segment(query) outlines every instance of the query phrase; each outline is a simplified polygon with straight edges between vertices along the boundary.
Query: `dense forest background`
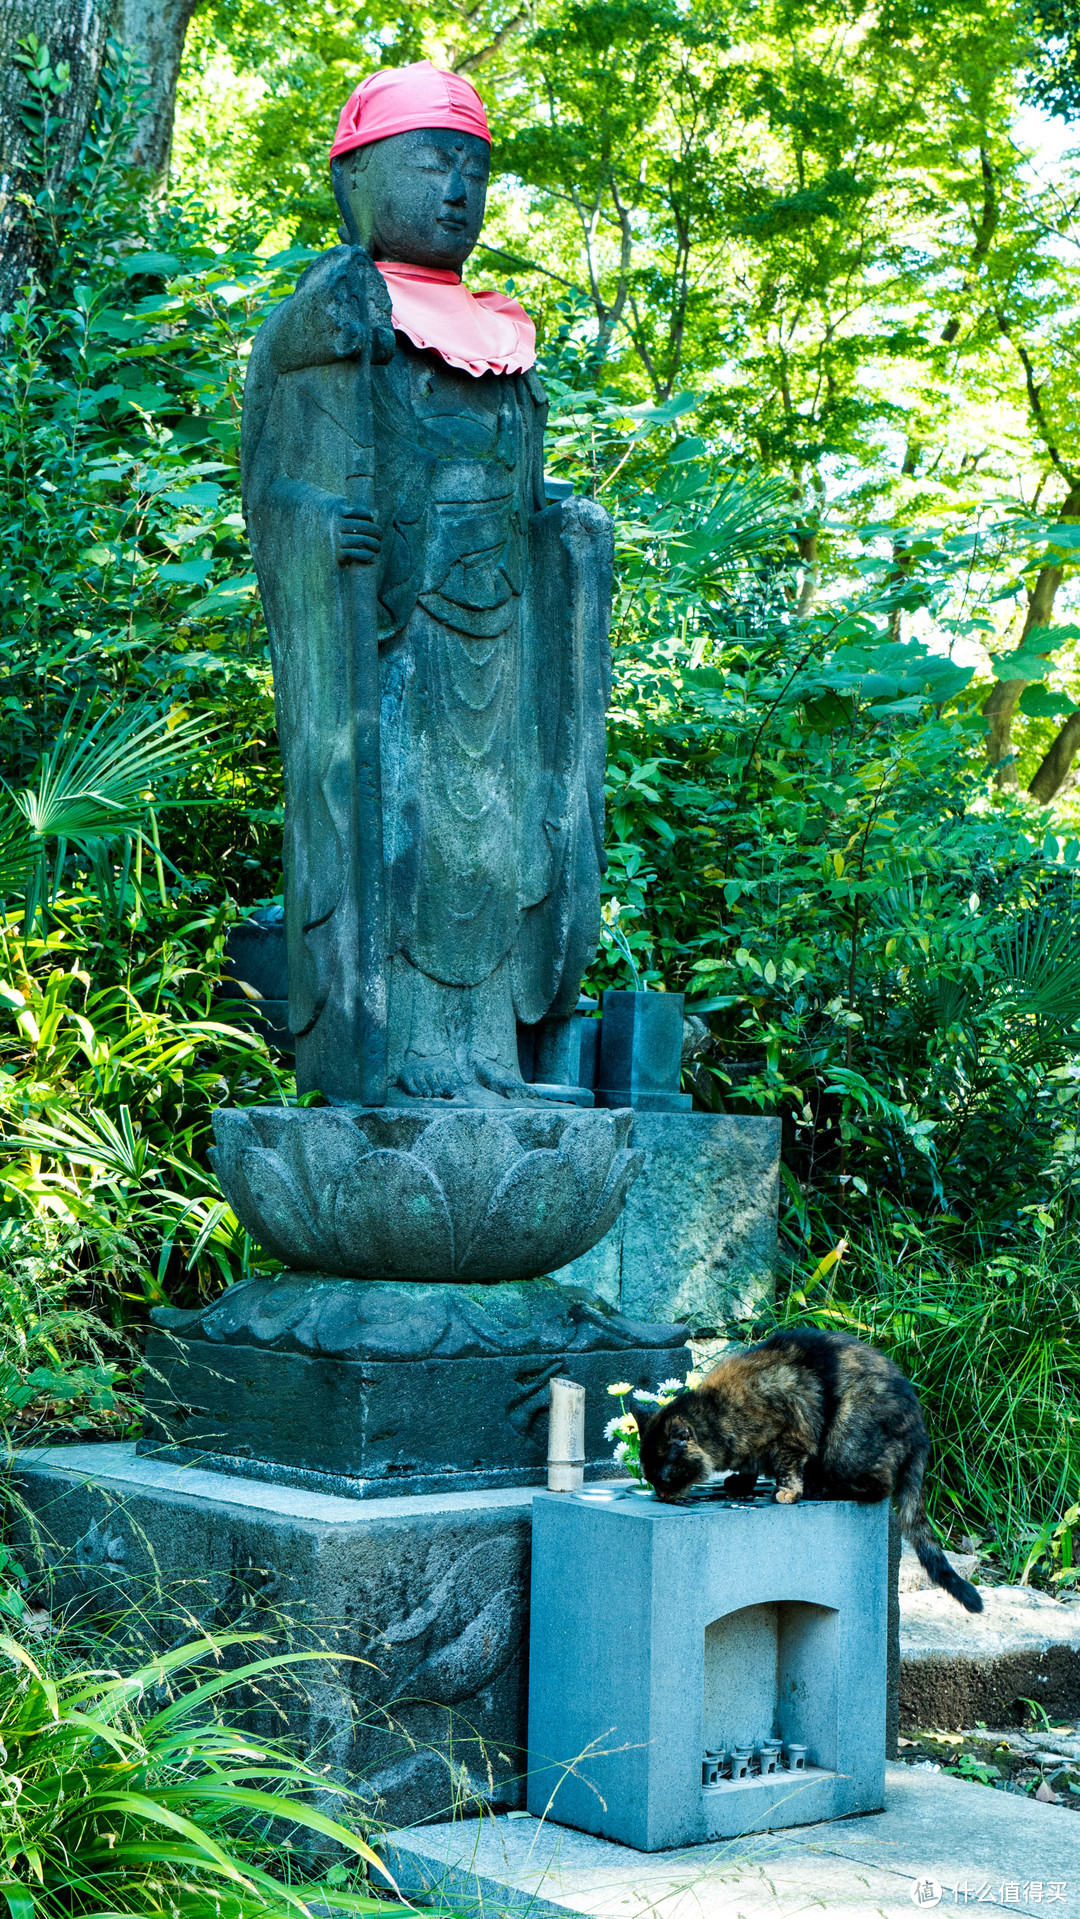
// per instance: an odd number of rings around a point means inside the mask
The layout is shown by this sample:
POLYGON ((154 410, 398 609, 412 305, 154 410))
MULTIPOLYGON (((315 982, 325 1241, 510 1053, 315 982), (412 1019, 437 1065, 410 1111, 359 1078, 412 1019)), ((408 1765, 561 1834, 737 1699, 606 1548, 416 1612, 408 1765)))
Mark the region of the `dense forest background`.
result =
POLYGON ((688 996, 687 1082, 703 1108, 778 1113, 785 1133, 780 1314, 846 1324, 894 1350, 933 1404, 941 1443, 936 1518, 945 1531, 991 1541, 1008 1563, 1068 1573, 1080 1464, 1078 1177, 1080 566, 1080 17, 1066 0, 916 0, 895 4, 599 0, 416 7, 175 0, 164 6, 3 0, 0 442, 8 535, 0 561, 0 893, 0 1286, 11 1430, 131 1431, 138 1330, 155 1301, 191 1302, 263 1261, 221 1198, 206 1159, 211 1110, 223 1100, 292 1096, 288 1059, 269 1052, 218 985, 228 924, 280 895, 281 794, 269 667, 237 488, 243 374, 254 328, 337 229, 325 159, 340 103, 371 66, 426 57, 469 74, 485 98, 496 144, 489 221, 467 279, 512 288, 536 317, 552 410, 549 467, 610 507, 618 539, 605 938, 588 985, 641 983, 688 996))

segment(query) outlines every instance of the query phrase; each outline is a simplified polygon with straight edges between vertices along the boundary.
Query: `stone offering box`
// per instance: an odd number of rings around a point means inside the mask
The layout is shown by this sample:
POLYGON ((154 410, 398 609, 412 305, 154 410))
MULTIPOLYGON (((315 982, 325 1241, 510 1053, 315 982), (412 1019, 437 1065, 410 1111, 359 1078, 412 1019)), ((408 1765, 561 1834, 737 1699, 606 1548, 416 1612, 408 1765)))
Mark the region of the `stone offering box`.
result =
POLYGON ((539 1494, 533 1505, 528 1808, 534 1814, 646 1852, 879 1810, 883 1807, 886 1737, 889 1514, 887 1503, 807 1502, 781 1507, 770 1496, 737 1503, 661 1504, 648 1492, 595 1490, 573 1495, 539 1494))

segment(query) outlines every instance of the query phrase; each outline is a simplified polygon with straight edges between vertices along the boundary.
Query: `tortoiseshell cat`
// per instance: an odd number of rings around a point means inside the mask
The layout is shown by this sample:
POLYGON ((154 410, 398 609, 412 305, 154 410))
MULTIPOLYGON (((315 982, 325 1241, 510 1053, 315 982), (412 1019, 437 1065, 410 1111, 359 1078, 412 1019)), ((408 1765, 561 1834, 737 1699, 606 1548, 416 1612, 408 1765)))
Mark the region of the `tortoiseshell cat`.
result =
POLYGON ((734 1471, 742 1481, 728 1482, 733 1491, 748 1492, 759 1470, 775 1476, 779 1503, 795 1503, 803 1494, 871 1502, 896 1496, 902 1535, 910 1542, 929 1578, 972 1613, 983 1610, 978 1590, 953 1570, 930 1530, 922 1494, 930 1443, 914 1388, 890 1359, 848 1335, 811 1329, 777 1332, 751 1349, 722 1358, 697 1389, 686 1392, 648 1418, 637 1412, 642 1471, 661 1499, 675 1499, 716 1472, 734 1471))

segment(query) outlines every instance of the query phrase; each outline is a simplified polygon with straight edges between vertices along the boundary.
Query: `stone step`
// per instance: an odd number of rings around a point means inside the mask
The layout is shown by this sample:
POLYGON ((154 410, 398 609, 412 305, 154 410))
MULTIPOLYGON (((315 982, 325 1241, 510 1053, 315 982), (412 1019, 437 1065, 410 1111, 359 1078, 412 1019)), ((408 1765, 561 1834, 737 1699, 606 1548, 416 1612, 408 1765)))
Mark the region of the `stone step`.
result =
MULTIPOLYGON (((913 1547, 905 1542, 902 1547, 899 1569, 898 1590, 901 1595, 914 1592, 937 1590, 922 1566, 913 1547)), ((970 1581, 975 1580, 980 1560, 978 1553, 958 1554, 946 1551, 944 1555, 954 1570, 963 1578, 970 1581)))
POLYGON ((900 1728, 958 1730, 982 1724, 1000 1727, 1020 1724, 1024 1701, 1034 1701, 1051 1718, 1076 1718, 1080 1711, 1080 1601, 1065 1601, 1027 1587, 982 1587, 983 1613, 967 1614, 951 1597, 938 1589, 900 1592, 900 1728))

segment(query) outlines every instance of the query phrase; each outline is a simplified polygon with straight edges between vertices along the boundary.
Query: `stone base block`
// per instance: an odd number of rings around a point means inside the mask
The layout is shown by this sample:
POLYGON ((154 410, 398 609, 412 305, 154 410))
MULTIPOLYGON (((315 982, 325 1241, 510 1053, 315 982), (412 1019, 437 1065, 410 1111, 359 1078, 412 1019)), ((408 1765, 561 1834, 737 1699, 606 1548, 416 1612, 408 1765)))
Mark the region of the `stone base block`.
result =
POLYGON ((518 1359, 497 1357, 388 1363, 346 1361, 242 1346, 213 1347, 153 1333, 147 1343, 144 1399, 148 1429, 139 1451, 194 1451, 246 1476, 365 1497, 542 1483, 546 1473, 548 1384, 557 1373, 586 1387, 586 1464, 589 1477, 616 1473, 603 1429, 613 1410, 605 1388, 621 1375, 652 1391, 660 1380, 689 1369, 690 1352, 667 1349, 518 1359))
MULTIPOLYGON (((531 1492, 510 1490, 362 1502, 267 1485, 136 1456, 131 1445, 89 1444, 27 1450, 16 1456, 14 1483, 33 1521, 18 1520, 20 1552, 52 1585, 52 1600, 145 1652, 177 1643, 187 1633, 260 1630, 283 1652, 305 1645, 326 1650, 326 1659, 296 1668, 253 1709, 253 1731, 293 1738, 320 1762, 350 1773, 375 1819, 406 1823, 523 1804, 527 1617, 531 1492)), ((242 1647, 225 1657, 234 1665, 251 1652, 242 1647)))
POLYGON ((638 1319, 684 1321, 694 1330, 716 1329, 772 1294, 776 1261, 779 1178, 780 1121, 768 1118, 642 1110, 640 1103, 634 1109, 632 1143, 644 1152, 644 1166, 615 1224, 595 1247, 559 1271, 558 1278, 601 1298, 621 1312, 638 1319))
POLYGON ((901 1672, 899 1701, 900 1723, 904 1729, 962 1730, 982 1724, 997 1727, 1022 1724, 1030 1715, 1029 1701, 1035 1701, 1047 1717, 1075 1719, 1080 1713, 1080 1606, 1027 1587, 982 1588, 983 1613, 969 1616, 939 1589, 903 1593, 900 1599, 901 1672))
POLYGON ((622 1109, 632 1106, 635 1112, 656 1113, 688 1113, 692 1111, 693 1095, 672 1091, 648 1092, 632 1094, 628 1088, 614 1089, 597 1087, 595 1091, 595 1104, 599 1107, 622 1109))
POLYGON ((536 1815, 648 1852, 877 1810, 882 1806, 887 1729, 889 1520, 888 1507, 832 1502, 663 1505, 645 1493, 618 1496, 537 1494, 533 1510, 528 1809, 536 1815), (767 1745, 770 1740, 782 1747, 781 1771, 767 1745))
MULTIPOLYGON (((13 1478, 21 1506, 11 1508, 20 1556, 52 1588, 46 1596, 141 1652, 175 1644, 184 1633, 263 1630, 280 1650, 319 1647, 327 1658, 298 1669, 253 1709, 253 1730, 290 1736, 322 1762, 347 1772, 365 1796, 372 1820, 406 1824, 524 1806, 530 1558, 534 1498, 532 1490, 471 1491, 365 1502, 244 1479, 136 1454, 131 1444, 84 1444, 25 1450, 16 1455, 13 1478)), ((621 1632, 620 1595, 637 1588, 634 1564, 613 1569, 605 1656, 610 1664, 621 1632)), ((684 1671, 674 1666, 657 1675, 659 1688, 675 1713, 695 1710, 684 1671)), ((678 1556, 671 1562, 666 1608, 678 1614, 684 1593, 678 1556)), ((763 1515, 750 1509, 739 1522, 757 1528, 763 1515)), ((576 1590, 574 1568, 566 1566, 568 1600, 576 1590)), ((225 1656, 234 1665, 247 1655, 242 1647, 225 1656)))
POLYGON ((683 1377, 691 1364, 683 1327, 635 1324, 550 1281, 474 1287, 366 1282, 287 1274, 234 1287, 200 1313, 159 1310, 147 1345, 144 1384, 147 1432, 139 1450, 191 1449, 226 1469, 297 1486, 368 1496, 542 1483, 546 1466, 548 1385, 558 1373, 586 1387, 586 1461, 591 1474, 612 1473, 612 1448, 603 1431, 613 1409, 605 1388, 620 1378, 652 1391, 663 1378, 683 1377))

